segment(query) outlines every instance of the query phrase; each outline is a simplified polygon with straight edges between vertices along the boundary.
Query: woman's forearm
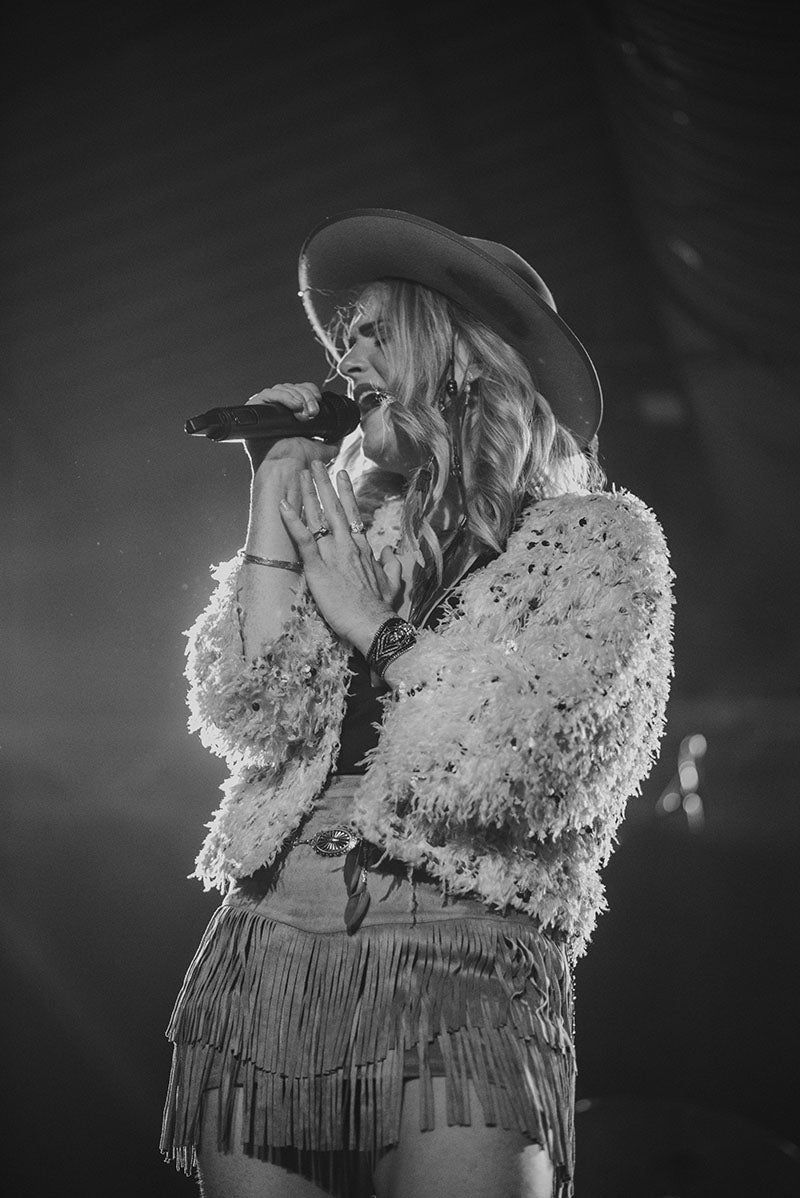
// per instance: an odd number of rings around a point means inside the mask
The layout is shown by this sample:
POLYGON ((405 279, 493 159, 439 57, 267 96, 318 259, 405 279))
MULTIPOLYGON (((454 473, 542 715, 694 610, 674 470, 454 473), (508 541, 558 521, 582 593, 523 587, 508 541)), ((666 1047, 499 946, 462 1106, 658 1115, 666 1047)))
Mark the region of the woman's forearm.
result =
MULTIPOLYGON (((300 575, 290 570, 244 561, 239 599, 243 615, 244 654, 250 658, 260 655, 265 647, 280 635, 288 619, 292 604, 300 584, 300 575)), ((281 518, 278 504, 296 484, 303 463, 292 459, 283 459, 273 462, 265 461, 255 473, 251 486, 251 499, 245 552, 267 559, 298 563, 297 553, 281 518)))

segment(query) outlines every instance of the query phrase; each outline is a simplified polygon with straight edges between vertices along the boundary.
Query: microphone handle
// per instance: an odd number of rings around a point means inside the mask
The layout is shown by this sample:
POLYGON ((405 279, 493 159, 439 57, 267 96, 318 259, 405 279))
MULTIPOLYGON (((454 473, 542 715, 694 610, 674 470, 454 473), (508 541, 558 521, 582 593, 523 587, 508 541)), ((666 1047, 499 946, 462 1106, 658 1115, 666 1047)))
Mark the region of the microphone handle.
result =
POLYGON ((214 408, 186 421, 184 428, 187 435, 202 436, 213 441, 275 440, 296 437, 319 439, 332 444, 337 443, 357 427, 360 419, 359 406, 348 397, 337 393, 326 391, 321 394, 318 414, 310 420, 298 420, 292 411, 280 404, 269 403, 214 408))

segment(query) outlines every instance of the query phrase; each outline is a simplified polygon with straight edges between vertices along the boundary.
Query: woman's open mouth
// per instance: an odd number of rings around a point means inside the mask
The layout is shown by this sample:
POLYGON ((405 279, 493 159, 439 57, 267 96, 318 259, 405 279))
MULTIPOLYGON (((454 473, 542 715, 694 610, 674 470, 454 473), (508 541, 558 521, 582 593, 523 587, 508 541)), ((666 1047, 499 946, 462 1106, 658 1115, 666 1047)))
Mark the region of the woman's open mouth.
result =
POLYGON ((354 398, 359 408, 362 422, 369 413, 381 407, 382 404, 388 397, 387 393, 382 391, 373 389, 366 385, 362 385, 362 387, 355 389, 354 398))

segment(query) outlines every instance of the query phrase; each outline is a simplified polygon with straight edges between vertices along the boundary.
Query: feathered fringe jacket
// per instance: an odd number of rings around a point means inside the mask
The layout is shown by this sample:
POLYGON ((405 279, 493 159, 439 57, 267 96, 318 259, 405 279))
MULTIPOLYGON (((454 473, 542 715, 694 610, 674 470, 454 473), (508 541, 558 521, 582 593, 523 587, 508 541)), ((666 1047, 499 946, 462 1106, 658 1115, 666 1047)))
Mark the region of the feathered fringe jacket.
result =
MULTIPOLYGON (((663 534, 653 514, 632 494, 616 491, 541 500, 529 508, 502 555, 461 582, 453 610, 435 632, 424 629, 403 659, 405 686, 387 701, 379 743, 369 754, 353 822, 357 832, 409 866, 422 866, 451 893, 476 895, 493 910, 516 909, 532 915, 542 928, 565 934, 574 955, 580 955, 605 904, 601 876, 627 803, 649 771, 662 735, 671 672, 672 576, 663 534)), ((237 596, 241 556, 215 569, 216 592, 188 635, 189 726, 231 768, 224 795, 197 860, 195 876, 218 889, 272 861, 321 793, 337 753, 349 674, 347 649, 329 630, 306 591, 300 591, 284 633, 255 660, 245 661, 237 596)), ((400 500, 378 509, 369 533, 374 551, 399 539, 400 500)))

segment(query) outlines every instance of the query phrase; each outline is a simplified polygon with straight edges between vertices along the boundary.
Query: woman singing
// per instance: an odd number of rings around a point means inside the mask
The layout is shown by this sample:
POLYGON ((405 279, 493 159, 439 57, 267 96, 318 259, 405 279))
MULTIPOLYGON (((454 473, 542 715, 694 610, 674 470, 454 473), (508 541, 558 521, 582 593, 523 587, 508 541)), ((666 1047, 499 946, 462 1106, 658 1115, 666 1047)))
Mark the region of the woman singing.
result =
MULTIPOLYGON (((327 219, 308 236, 300 258, 301 295, 314 329, 361 411, 360 427, 336 449, 304 436, 248 446, 253 469, 247 542, 235 559, 216 569, 217 591, 189 634, 190 726, 231 768, 195 873, 225 894, 188 971, 168 1032, 176 1047, 161 1147, 187 1173, 195 1169, 205 1198, 310 1198, 316 1196, 566 1198, 573 1191, 575 1066, 571 973, 604 904, 601 876, 628 799, 647 775, 661 736, 671 668, 671 573, 658 521, 632 494, 607 490, 595 454, 602 399, 593 366, 536 272, 513 251, 401 212, 365 208, 327 219)), ((302 420, 316 414, 321 392, 312 382, 268 387, 249 402, 282 403, 302 420)))

